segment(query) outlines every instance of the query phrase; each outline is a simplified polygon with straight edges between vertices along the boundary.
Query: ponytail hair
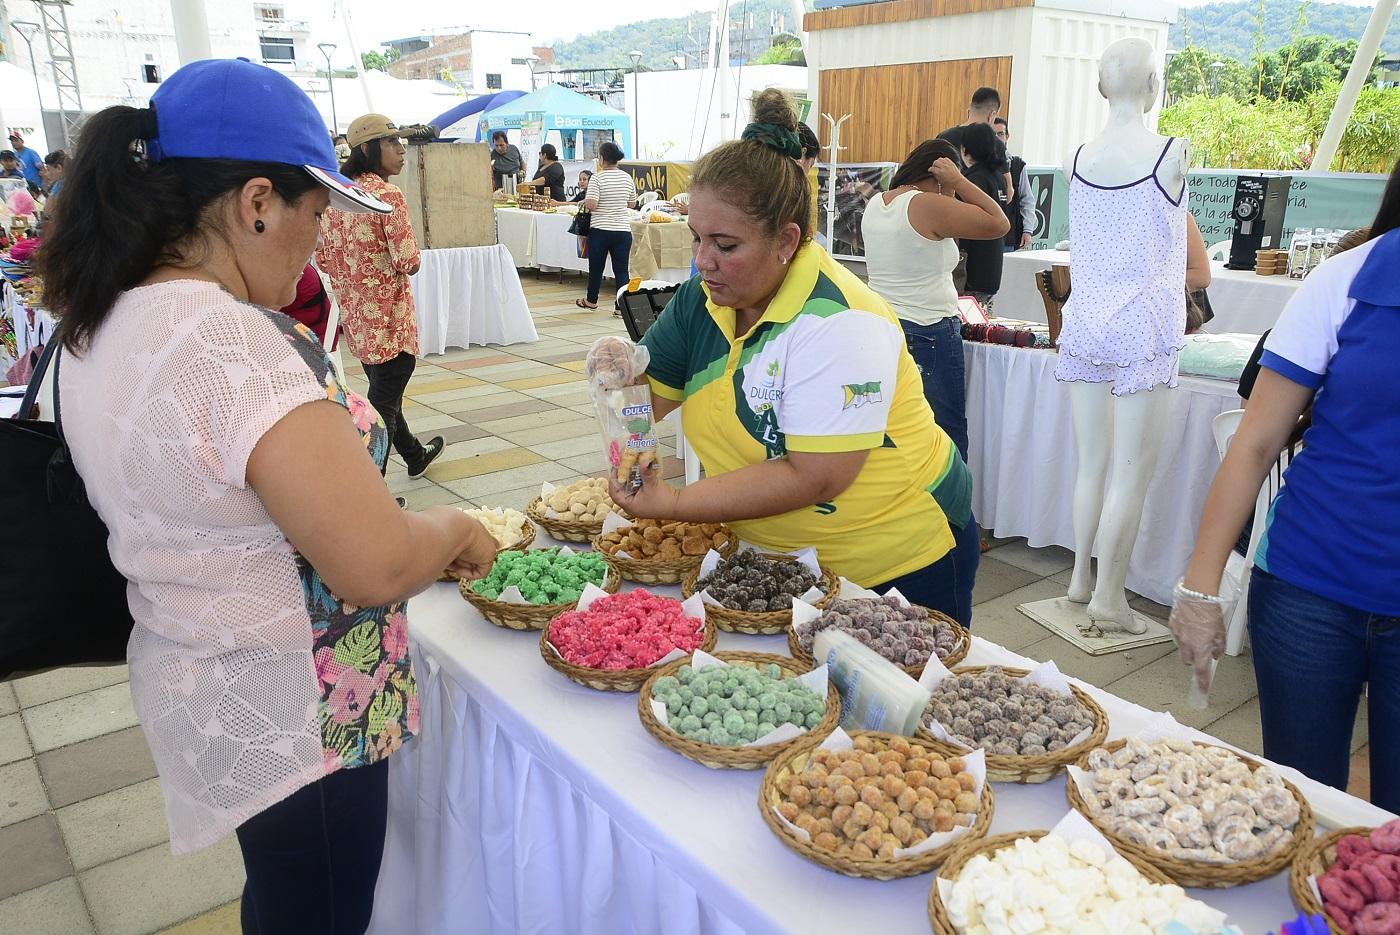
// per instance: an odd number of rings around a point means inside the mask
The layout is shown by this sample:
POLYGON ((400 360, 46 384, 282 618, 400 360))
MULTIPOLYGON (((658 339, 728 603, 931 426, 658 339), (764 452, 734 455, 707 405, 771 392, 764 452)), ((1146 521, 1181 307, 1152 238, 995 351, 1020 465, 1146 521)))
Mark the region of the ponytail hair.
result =
POLYGON ((78 145, 65 174, 64 197, 55 200, 42 247, 36 253, 36 267, 45 284, 45 304, 62 322, 63 347, 76 354, 85 351, 121 292, 139 285, 158 265, 185 265, 196 260, 204 236, 220 234, 220 220, 206 209, 253 178, 266 178, 283 201, 293 203, 320 184, 300 166, 221 159, 169 159, 154 163, 145 159, 143 141, 156 136, 152 110, 114 105, 85 120, 78 145))
POLYGON ((893 189, 906 185, 914 185, 932 176, 931 167, 938 158, 950 159, 956 167, 961 167, 961 155, 949 141, 935 138, 925 141, 917 146, 897 169, 889 187, 893 189))

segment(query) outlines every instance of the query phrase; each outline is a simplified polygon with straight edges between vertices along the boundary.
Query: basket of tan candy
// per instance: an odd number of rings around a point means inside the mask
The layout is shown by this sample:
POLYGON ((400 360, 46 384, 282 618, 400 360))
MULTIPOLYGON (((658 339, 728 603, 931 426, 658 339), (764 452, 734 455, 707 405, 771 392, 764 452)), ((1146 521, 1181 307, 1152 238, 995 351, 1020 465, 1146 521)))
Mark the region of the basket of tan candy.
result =
POLYGON ((1297 906, 1309 915, 1323 914, 1333 935, 1369 932, 1400 933, 1400 838, 1400 818, 1376 828, 1348 827, 1328 832, 1305 844, 1293 861, 1290 873, 1290 891, 1297 906))
POLYGON ((940 867, 929 894, 929 916, 935 935, 961 935, 985 931, 1107 933, 1182 931, 1203 935, 1238 934, 1238 929, 1228 926, 1225 914, 1188 895, 1162 872, 1134 855, 1118 853, 1107 839, 1072 810, 1049 831, 1023 831, 977 839, 957 848, 940 867))
POLYGON ((1268 878, 1287 868, 1297 851, 1314 837, 1314 817, 1299 790, 1270 767, 1233 751, 1169 736, 1153 740, 1135 736, 1091 749, 1070 767, 1066 793, 1073 808, 1090 819, 1121 853, 1136 855, 1166 873, 1180 886, 1226 888, 1268 878))
POLYGON ((552 537, 561 541, 586 543, 602 532, 604 518, 616 508, 610 496, 606 478, 587 478, 573 483, 557 487, 548 483, 543 483, 540 496, 531 501, 525 510, 528 518, 552 537))
POLYGON ((682 596, 700 593, 708 606, 710 616, 720 630, 755 635, 784 634, 791 621, 793 598, 821 608, 834 598, 839 588, 839 578, 830 570, 819 565, 815 548, 789 554, 761 552, 745 547, 727 560, 714 550, 708 552, 697 569, 689 574, 682 583, 682 596))
POLYGON ((717 769, 758 769, 806 737, 825 735, 835 728, 840 716, 839 693, 830 687, 825 666, 810 672, 788 657, 761 653, 696 651, 690 658, 666 664, 648 679, 639 696, 639 715, 646 730, 661 743, 701 765, 717 769))
POLYGON ((601 691, 634 692, 664 664, 687 657, 697 649, 713 651, 717 636, 714 625, 706 620, 704 604, 696 597, 683 602, 639 589, 611 595, 589 584, 574 608, 551 619, 540 635, 540 652, 547 665, 579 684, 601 691))
POLYGON ((847 876, 889 880, 925 873, 935 868, 961 844, 986 835, 995 807, 981 752, 965 757, 943 757, 918 740, 883 732, 836 729, 824 739, 807 741, 775 760, 765 773, 758 804, 765 822, 785 845, 803 857, 847 876))
POLYGON ((1109 723, 1106 713, 1087 693, 1070 683, 1051 660, 1031 670, 999 667, 963 667, 950 672, 941 666, 925 673, 921 680, 932 693, 918 732, 943 753, 961 753, 977 747, 986 752, 988 773, 995 782, 1044 783, 1107 738, 1109 723))
POLYGON ((678 584, 701 564, 705 555, 713 549, 726 559, 738 549, 737 535, 721 524, 645 519, 629 520, 613 512, 605 519, 602 533, 592 541, 594 549, 604 554, 623 579, 642 584, 678 584))
MULTIPOLYGON (((507 551, 523 551, 533 543, 536 534, 534 526, 523 512, 509 508, 461 508, 461 512, 477 520, 496 540, 498 545, 497 556, 507 551)), ((458 581, 457 576, 445 570, 439 581, 458 581)))

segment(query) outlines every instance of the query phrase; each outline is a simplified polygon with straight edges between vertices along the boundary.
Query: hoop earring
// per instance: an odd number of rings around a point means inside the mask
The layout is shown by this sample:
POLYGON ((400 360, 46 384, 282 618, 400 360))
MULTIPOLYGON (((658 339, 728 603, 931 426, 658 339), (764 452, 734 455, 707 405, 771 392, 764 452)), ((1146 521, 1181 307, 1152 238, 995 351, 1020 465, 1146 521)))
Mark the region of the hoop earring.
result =
POLYGON ((260 219, 256 219, 254 225, 253 224, 255 232, 260 234, 266 231, 265 223, 260 219))

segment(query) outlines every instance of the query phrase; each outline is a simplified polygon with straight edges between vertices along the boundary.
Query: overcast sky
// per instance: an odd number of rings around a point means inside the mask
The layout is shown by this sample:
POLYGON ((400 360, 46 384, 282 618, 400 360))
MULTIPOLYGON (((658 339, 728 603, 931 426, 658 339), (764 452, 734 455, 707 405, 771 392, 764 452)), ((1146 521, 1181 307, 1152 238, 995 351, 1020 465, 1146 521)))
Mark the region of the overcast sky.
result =
MULTIPOLYGON (((585 2, 581 0, 534 0, 517 8, 523 18, 515 19, 510 4, 488 3, 463 4, 460 0, 410 0, 406 3, 372 3, 367 0, 349 0, 359 38, 366 48, 377 48, 380 42, 428 31, 473 26, 530 30, 540 45, 556 39, 571 39, 582 33, 655 17, 678 16, 697 11, 713 12, 718 6, 698 0, 615 0, 603 3, 585 2)), ((1177 0, 1180 6, 1197 6, 1212 0, 1177 0)), ((1373 6, 1375 0, 1339 0, 1352 5, 1373 6)), ((731 11, 735 13, 742 7, 743 0, 731 0, 731 11)))

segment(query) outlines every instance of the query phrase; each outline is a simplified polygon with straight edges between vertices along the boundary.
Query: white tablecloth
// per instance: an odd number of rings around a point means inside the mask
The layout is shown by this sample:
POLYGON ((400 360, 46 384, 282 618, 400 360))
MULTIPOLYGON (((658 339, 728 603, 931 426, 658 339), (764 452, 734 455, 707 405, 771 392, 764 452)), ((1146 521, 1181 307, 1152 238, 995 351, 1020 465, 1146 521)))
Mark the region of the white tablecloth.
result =
MULTIPOLYGON (((550 270, 566 270, 588 273, 588 259, 578 256, 577 237, 567 231, 574 217, 562 210, 554 214, 510 208, 497 208, 498 240, 509 249, 517 267, 550 270)), ((683 282, 690 277, 690 268, 662 268, 649 278, 671 283, 683 282)), ((605 262, 604 275, 612 278, 611 259, 605 262)))
POLYGON ((538 337, 511 254, 506 247, 499 244, 488 246, 422 250, 420 270, 411 278, 420 335, 420 355, 442 354, 450 347, 466 348, 471 345, 498 344, 502 345, 537 341, 538 337))
MULTIPOLYGON (((375 934, 458 933, 473 935, 761 935, 765 933, 927 935, 926 901, 932 875, 887 882, 846 878, 805 861, 779 843, 756 811, 761 772, 711 770, 680 757, 651 738, 639 724, 636 694, 599 693, 574 684, 541 662, 537 636, 488 625, 448 584, 438 584, 412 601, 409 611, 421 695, 422 733, 391 761, 389 832, 371 929, 375 934)), ((1284 873, 1269 880, 1231 890, 1194 893, 1224 911, 1250 935, 1267 931, 1294 914, 1284 873)), ((1038 785, 997 784, 993 833, 1049 827, 1067 811, 1063 777, 1038 785)), ((1291 774, 1328 822, 1377 825, 1391 816, 1365 803, 1291 774)), ((1108 711, 1113 739, 1134 732, 1153 714, 1095 688, 1085 686, 1108 711)), ((977 639, 968 664, 1027 665, 1026 659, 977 639)), ((720 646, 786 654, 784 638, 721 635, 720 646)))
MULTIPOLYGON (((975 480, 974 507, 978 523, 1001 537, 1026 537, 1033 548, 1054 544, 1073 549, 1072 496, 1077 464, 1068 387, 1054 380, 1055 352, 967 342, 964 346, 967 369, 967 411, 969 426, 969 464, 975 480)), ((1219 463, 1210 423, 1217 414, 1240 407, 1236 383, 1184 376, 1173 395, 1157 468, 1149 489, 1137 542, 1130 563, 1126 586, 1152 600, 1166 604, 1194 546, 1200 514, 1219 463)))
MULTIPOLYGON (((1260 334, 1272 326, 1300 283, 1285 276, 1258 276, 1251 271, 1226 270, 1222 262, 1212 262, 1212 282, 1207 291, 1216 317, 1204 329, 1213 333, 1239 333, 1260 334)), ((1067 251, 1037 250, 1017 252, 1005 256, 1002 285, 996 299, 996 313, 1001 316, 1040 322, 1046 321, 1043 301, 1035 285, 1034 274, 1055 264, 1068 264, 1070 255, 1067 251)))

